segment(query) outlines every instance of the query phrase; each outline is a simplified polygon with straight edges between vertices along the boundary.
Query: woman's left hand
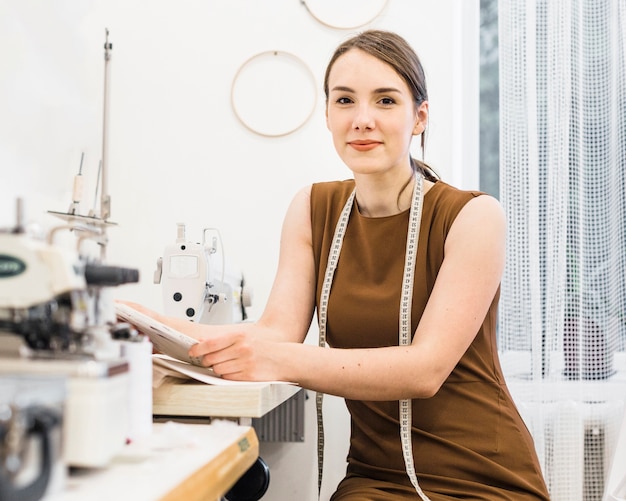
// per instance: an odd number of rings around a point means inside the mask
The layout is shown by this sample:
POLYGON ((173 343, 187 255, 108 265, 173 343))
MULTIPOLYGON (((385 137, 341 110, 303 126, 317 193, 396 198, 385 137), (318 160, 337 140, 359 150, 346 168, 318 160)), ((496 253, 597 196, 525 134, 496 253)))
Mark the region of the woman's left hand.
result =
POLYGON ((259 331, 263 329, 255 324, 234 324, 219 326, 204 325, 206 336, 189 350, 190 355, 194 357, 202 357, 202 366, 211 367, 216 374, 226 379, 246 381, 272 381, 281 380, 280 362, 278 360, 283 343, 269 340, 259 331))

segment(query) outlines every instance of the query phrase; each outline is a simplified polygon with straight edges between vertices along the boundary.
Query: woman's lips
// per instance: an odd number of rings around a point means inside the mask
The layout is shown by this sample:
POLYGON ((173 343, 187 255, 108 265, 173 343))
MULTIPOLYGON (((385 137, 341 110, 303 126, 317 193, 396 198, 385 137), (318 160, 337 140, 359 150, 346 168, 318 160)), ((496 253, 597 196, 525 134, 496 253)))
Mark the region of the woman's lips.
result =
POLYGON ((383 143, 376 141, 359 140, 357 141, 352 141, 348 143, 351 147, 358 151, 370 151, 383 143))

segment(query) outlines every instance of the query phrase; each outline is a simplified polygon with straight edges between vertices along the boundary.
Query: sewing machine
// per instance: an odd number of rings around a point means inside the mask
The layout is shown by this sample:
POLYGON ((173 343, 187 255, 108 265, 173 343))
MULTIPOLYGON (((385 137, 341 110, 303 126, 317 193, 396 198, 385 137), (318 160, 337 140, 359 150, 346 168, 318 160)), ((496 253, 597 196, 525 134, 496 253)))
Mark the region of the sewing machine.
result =
POLYGON ((204 228, 201 243, 187 241, 185 234, 185 224, 179 223, 177 227, 177 237, 175 243, 165 246, 164 255, 157 260, 157 266, 154 276, 154 283, 161 284, 164 309, 166 315, 206 324, 228 324, 241 322, 247 319, 246 308, 251 305, 251 293, 246 285, 242 274, 235 272, 227 267, 220 235, 216 229, 204 228))
MULTIPOLYGON (((79 212, 82 193, 82 157, 79 172, 75 179, 71 205, 67 212, 47 211, 63 221, 42 236, 26 229, 24 224, 22 201, 18 200, 15 227, 0 231, 0 378, 20 376, 64 379, 68 383, 63 413, 63 461, 67 466, 104 467, 124 446, 129 437, 129 361, 122 355, 123 341, 141 338, 129 325, 117 322, 109 288, 138 281, 138 270, 108 265, 106 261, 107 228, 115 224, 110 221, 110 197, 107 190, 107 69, 112 48, 106 29, 103 146, 98 175, 100 210, 95 207, 86 214, 79 212), (76 247, 59 244, 59 234, 76 236, 76 247)), ((4 444, 0 442, 0 459, 4 452, 4 444)))
MULTIPOLYGON (((71 466, 103 466, 124 446, 128 437, 127 406, 128 362, 121 357, 119 344, 115 338, 127 335, 127 326, 115 323, 114 311, 104 288, 138 281, 137 270, 106 265, 55 243, 54 236, 59 229, 66 229, 66 225, 52 229, 46 241, 28 233, 21 222, 21 201, 18 201, 17 226, 0 231, 0 377, 17 375, 66 378, 68 390, 64 416, 64 460, 71 466)), ((94 218, 90 225, 74 221, 69 227, 79 234, 92 232, 103 222, 94 218)))

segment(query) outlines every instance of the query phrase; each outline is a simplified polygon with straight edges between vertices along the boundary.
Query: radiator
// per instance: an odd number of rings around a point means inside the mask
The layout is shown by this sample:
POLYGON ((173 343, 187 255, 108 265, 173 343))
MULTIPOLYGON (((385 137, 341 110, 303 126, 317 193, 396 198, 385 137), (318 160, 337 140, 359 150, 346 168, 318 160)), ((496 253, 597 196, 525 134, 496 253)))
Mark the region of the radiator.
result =
POLYGON ((307 397, 307 392, 303 390, 298 392, 292 397, 262 417, 252 419, 252 425, 260 442, 304 442, 304 403, 307 397))
POLYGON ((518 408, 534 439, 539 458, 552 501, 602 501, 620 429, 623 412, 623 400, 603 401, 589 401, 559 400, 539 402, 517 402, 518 408))
POLYGON ((552 501, 602 501, 609 476, 622 421, 626 399, 626 353, 615 352, 613 365, 615 372, 612 377, 601 380, 559 380, 565 367, 563 352, 548 352, 551 370, 543 379, 530 378, 532 364, 530 351, 509 351, 499 353, 508 386, 522 416, 532 434, 552 501))

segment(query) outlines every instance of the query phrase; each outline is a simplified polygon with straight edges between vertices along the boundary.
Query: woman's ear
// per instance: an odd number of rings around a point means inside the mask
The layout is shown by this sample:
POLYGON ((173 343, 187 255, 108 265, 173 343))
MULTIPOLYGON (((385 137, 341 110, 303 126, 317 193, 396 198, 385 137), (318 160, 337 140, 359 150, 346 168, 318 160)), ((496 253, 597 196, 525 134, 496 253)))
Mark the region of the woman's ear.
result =
POLYGON ((428 107, 428 101, 423 101, 417 109, 416 114, 416 120, 415 125, 413 131, 413 135, 417 136, 421 134, 425 131, 428 121, 428 116, 429 112, 428 107))

